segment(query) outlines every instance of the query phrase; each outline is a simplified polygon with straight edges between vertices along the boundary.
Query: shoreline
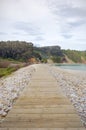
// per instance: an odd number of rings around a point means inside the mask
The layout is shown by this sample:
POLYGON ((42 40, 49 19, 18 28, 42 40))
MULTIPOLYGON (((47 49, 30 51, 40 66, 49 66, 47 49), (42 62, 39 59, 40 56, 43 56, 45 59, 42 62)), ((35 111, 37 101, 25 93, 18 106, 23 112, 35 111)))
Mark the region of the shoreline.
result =
POLYGON ((59 85, 61 89, 61 90, 69 99, 72 103, 76 110, 78 114, 81 118, 81 120, 85 127, 86 127, 86 72, 81 71, 81 70, 79 71, 75 70, 63 69, 56 66, 52 66, 50 70, 49 70, 52 75, 54 76, 57 81, 57 85, 59 85))
POLYGON ((66 63, 59 63, 55 64, 51 64, 64 70, 66 70, 78 71, 82 72, 80 71, 84 72, 85 71, 86 73, 86 64, 80 63, 72 63, 74 64, 66 63), (75 67, 80 67, 78 68, 73 68, 75 67), (67 68, 65 68, 66 66, 67 68), (68 66, 69 67, 67 67, 67 66, 68 66))
MULTIPOLYGON (((54 66, 47 64, 42 64, 49 66, 47 67, 50 73, 53 75, 57 82, 57 85, 59 85, 61 89, 62 92, 67 96, 74 106, 77 111, 78 115, 80 116, 83 123, 86 128, 86 72, 74 70, 67 70, 60 68, 56 66, 54 66)), ((32 75, 38 66, 36 65, 38 64, 33 64, 35 65, 32 65, 22 68, 8 76, 8 77, 0 79, 0 121, 2 122, 4 118, 7 114, 10 109, 12 109, 13 102, 18 98, 24 88, 28 85, 32 75)))

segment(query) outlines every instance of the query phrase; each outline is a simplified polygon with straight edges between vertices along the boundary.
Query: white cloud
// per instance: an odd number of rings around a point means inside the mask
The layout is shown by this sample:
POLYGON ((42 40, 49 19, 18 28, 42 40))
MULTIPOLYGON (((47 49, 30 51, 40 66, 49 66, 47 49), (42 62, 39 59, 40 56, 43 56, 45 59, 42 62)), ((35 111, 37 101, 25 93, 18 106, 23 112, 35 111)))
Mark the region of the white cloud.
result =
POLYGON ((59 45, 63 48, 80 49, 86 49, 86 40, 85 36, 86 32, 86 0, 71 0, 73 1, 67 0, 21 0, 0 0, 0 40, 22 40, 31 41, 42 46, 47 45, 59 45))

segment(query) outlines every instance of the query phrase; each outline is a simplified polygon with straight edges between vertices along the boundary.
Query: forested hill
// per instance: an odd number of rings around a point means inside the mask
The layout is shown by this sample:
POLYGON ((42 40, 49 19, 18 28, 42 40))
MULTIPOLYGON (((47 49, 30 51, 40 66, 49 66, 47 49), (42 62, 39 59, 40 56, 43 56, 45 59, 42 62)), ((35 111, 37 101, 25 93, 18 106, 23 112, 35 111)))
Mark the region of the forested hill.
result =
POLYGON ((5 42, 1 41, 0 44, 0 58, 11 59, 27 62, 29 62, 31 58, 35 59, 32 61, 37 62, 45 62, 50 61, 60 63, 60 62, 62 63, 66 62, 64 63, 86 63, 86 51, 82 51, 68 50, 62 50, 60 46, 55 46, 39 47, 34 47, 34 44, 30 42, 20 41, 9 41, 5 42))
POLYGON ((52 62, 63 63, 86 63, 86 51, 82 51, 72 50, 67 49, 69 50, 62 50, 60 46, 49 46, 45 47, 39 47, 41 48, 35 47, 34 51, 38 52, 42 57, 43 61, 46 61, 46 59, 52 60, 52 62))
POLYGON ((31 43, 24 42, 14 41, 9 41, 5 42, 1 41, 0 44, 0 57, 5 58, 10 58, 18 60, 21 59, 22 60, 26 60, 26 59, 31 57, 32 55, 33 48, 33 44, 31 43))

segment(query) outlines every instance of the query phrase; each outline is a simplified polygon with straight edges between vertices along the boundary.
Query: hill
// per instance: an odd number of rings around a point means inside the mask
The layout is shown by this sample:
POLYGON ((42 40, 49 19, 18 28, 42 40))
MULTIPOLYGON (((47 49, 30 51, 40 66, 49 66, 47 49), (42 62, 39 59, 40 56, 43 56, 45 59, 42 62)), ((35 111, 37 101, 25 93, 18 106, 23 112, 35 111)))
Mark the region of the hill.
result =
POLYGON ((43 58, 49 60, 49 61, 52 60, 53 62, 60 63, 84 63, 85 65, 86 61, 86 51, 82 51, 72 50, 67 49, 69 50, 62 50, 60 46, 48 46, 44 47, 36 48, 33 49, 37 51, 36 52, 40 54, 42 58, 43 60, 43 58))
POLYGON ((34 44, 32 42, 18 41, 1 41, 0 44, 0 58, 11 59, 12 59, 23 62, 29 62, 31 63, 36 62, 34 63, 43 62, 47 62, 64 63, 86 63, 86 51, 82 51, 70 50, 62 50, 60 46, 54 46, 38 47, 34 47, 34 44))
POLYGON ((26 58, 30 58, 32 56, 33 46, 33 45, 30 41, 29 43, 21 41, 22 42, 18 41, 9 41, 5 42, 1 41, 0 44, 0 57, 5 58, 9 58, 17 60, 24 60, 24 61, 28 59, 26 58))
POLYGON ((63 53, 60 46, 47 46, 45 47, 41 47, 37 48, 39 47, 34 47, 34 52, 39 53, 43 62, 47 62, 48 60, 52 60, 54 62, 56 58, 56 62, 61 62, 61 57, 63 57, 63 53))
POLYGON ((63 54, 67 56, 72 62, 77 63, 86 63, 86 51, 82 51, 72 50, 62 50, 63 54))

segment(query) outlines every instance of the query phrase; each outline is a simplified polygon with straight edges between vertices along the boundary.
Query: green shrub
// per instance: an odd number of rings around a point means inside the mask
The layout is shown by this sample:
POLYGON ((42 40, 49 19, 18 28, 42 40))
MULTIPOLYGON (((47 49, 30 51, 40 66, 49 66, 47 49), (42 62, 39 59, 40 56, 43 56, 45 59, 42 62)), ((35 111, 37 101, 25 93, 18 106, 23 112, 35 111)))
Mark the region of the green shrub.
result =
POLYGON ((47 59, 45 58, 44 58, 40 61, 43 63, 47 63, 47 59))
POLYGON ((61 63, 61 57, 59 56, 54 56, 50 59, 52 59, 54 63, 61 63))
POLYGON ((0 77, 9 75, 10 74, 15 71, 16 71, 16 68, 9 67, 7 68, 0 68, 0 77))

